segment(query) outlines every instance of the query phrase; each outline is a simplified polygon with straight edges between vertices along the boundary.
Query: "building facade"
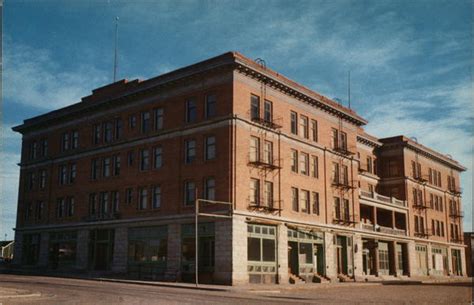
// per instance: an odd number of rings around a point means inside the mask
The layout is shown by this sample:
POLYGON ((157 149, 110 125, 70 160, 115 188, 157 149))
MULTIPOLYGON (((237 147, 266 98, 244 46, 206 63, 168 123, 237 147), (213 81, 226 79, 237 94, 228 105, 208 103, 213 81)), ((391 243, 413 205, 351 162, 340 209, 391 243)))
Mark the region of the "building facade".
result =
POLYGON ((192 281, 195 275, 195 238, 194 215, 196 198, 209 200, 202 209, 209 214, 223 212, 228 206, 208 203, 215 201, 231 203, 231 218, 200 217, 198 231, 199 276, 201 281, 228 284, 375 280, 415 276, 466 276, 459 173, 466 169, 450 157, 436 152, 404 136, 378 139, 362 130, 367 122, 355 112, 235 52, 230 52, 145 81, 121 81, 96 89, 78 103, 28 120, 13 129, 23 135, 17 223, 15 239, 15 262, 20 265, 65 270, 90 270, 124 273, 133 278, 192 281))

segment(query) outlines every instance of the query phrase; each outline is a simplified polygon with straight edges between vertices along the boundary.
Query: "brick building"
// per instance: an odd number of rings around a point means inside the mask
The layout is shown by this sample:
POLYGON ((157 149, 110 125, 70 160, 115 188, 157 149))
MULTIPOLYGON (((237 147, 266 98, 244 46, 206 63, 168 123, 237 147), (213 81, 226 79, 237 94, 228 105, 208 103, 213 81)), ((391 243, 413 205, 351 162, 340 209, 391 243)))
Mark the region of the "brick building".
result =
MULTIPOLYGON (((368 122, 351 110, 235 52, 230 52, 145 81, 121 81, 96 89, 78 103, 28 120, 13 129, 23 135, 18 212, 15 239, 15 262, 25 267, 46 268, 65 270, 95 270, 124 273, 133 278, 191 281, 194 277, 195 259, 194 205, 196 197, 232 203, 232 219, 200 217, 199 230, 199 273, 202 281, 231 284, 254 283, 320 282, 330 280, 372 280, 414 276, 465 276, 466 266, 464 253, 459 173, 466 169, 450 157, 436 152, 404 136, 378 139, 366 133, 362 127, 368 122)), ((204 209, 219 213, 224 206, 206 205, 204 209)))

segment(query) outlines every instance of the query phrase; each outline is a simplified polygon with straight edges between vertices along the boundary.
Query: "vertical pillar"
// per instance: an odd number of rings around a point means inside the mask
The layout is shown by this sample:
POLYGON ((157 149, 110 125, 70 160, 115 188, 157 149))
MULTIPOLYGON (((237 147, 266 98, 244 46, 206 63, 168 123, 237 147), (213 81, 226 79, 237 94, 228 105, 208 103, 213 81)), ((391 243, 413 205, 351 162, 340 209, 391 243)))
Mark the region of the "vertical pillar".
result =
POLYGON ((88 268, 89 246, 89 230, 80 230, 77 232, 76 249, 76 269, 84 270, 88 268))
POLYGON ((232 285, 241 284, 247 284, 249 280, 247 269, 247 224, 244 217, 240 216, 233 216, 232 223, 232 285))
POLYGON ((354 276, 357 281, 358 276, 359 277, 363 277, 363 247, 362 236, 359 234, 355 234, 353 238, 354 252, 354 276))
POLYGON ((326 269, 326 276, 332 280, 336 280, 337 276, 337 269, 336 248, 335 241, 336 235, 333 233, 329 232, 325 232, 324 235, 324 241, 326 269))
POLYGON ((168 225, 167 255, 167 263, 165 275, 165 279, 171 281, 179 281, 181 277, 180 273, 181 267, 181 223, 172 223, 168 225))
POLYGON ((289 282, 288 265, 288 228, 282 224, 277 227, 278 233, 277 247, 278 259, 278 270, 279 280, 278 278, 280 284, 286 284, 289 282))
POLYGON ((433 269, 432 248, 431 243, 428 243, 427 246, 427 274, 429 275, 433 275, 434 271, 433 269))
POLYGON ((392 218, 392 229, 395 229, 396 227, 395 223, 396 225, 395 215, 395 211, 392 211, 392 216, 391 214, 392 218))
POLYGON ((114 240, 113 260, 112 263, 112 271, 122 273, 127 271, 127 263, 128 241, 128 227, 119 227, 115 229, 114 240))
POLYGON ((452 252, 452 248, 450 247, 449 246, 447 250, 448 266, 448 275, 452 275, 454 271, 453 269, 452 252))
POLYGON ((232 220, 225 220, 223 221, 215 221, 215 251, 214 249, 215 256, 215 262, 213 280, 215 283, 228 284, 232 283, 232 220))
POLYGON ((377 224, 377 210, 375 206, 373 208, 374 226, 378 225, 377 224))
POLYGON ((408 270, 409 276, 414 276, 419 275, 419 267, 417 261, 417 259, 416 246, 414 241, 409 241, 407 245, 408 262, 408 270))
POLYGON ((398 276, 401 274, 398 274, 398 259, 397 246, 397 242, 395 241, 391 241, 390 243, 392 250, 393 248, 392 253, 391 262, 393 270, 393 274, 394 276, 398 276))
POLYGON ((379 251, 378 240, 374 240, 374 247, 375 245, 374 252, 374 274, 377 276, 379 276, 379 251))
POLYGON ((23 233, 19 232, 20 231, 15 231, 15 240, 14 247, 13 260, 13 264, 16 265, 20 266, 22 264, 23 248, 23 233))
POLYGON ((40 234, 39 247, 39 251, 38 266, 42 267, 46 267, 48 266, 49 256, 49 233, 47 232, 43 232, 41 233, 40 234))
POLYGON ((466 248, 462 247, 464 248, 460 248, 460 254, 461 266, 461 270, 462 276, 466 277, 467 276, 466 269, 466 257, 465 252, 466 248))

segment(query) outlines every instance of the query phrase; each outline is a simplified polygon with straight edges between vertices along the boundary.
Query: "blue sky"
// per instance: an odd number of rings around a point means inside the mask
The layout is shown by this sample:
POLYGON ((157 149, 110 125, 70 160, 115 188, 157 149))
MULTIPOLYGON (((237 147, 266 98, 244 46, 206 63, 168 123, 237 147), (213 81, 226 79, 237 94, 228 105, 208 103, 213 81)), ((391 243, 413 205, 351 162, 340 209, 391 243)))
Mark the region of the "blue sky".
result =
POLYGON ((347 98, 347 71, 352 70, 352 104, 357 112, 370 121, 365 130, 379 137, 401 134, 417 137, 418 141, 441 152, 450 154, 470 169, 462 175, 464 191, 465 231, 472 227, 472 186, 473 101, 471 72, 472 66, 472 1, 403 1, 349 1, 341 0, 319 1, 156 1, 8 1, 4 2, 3 114, 2 129, 3 149, 0 166, 2 219, 0 229, 0 239, 6 233, 12 239, 17 200, 20 145, 20 137, 9 129, 25 119, 78 101, 92 90, 112 81, 114 17, 120 16, 119 45, 119 78, 147 78, 232 50, 238 51, 251 58, 263 57, 269 67, 329 97, 347 98))

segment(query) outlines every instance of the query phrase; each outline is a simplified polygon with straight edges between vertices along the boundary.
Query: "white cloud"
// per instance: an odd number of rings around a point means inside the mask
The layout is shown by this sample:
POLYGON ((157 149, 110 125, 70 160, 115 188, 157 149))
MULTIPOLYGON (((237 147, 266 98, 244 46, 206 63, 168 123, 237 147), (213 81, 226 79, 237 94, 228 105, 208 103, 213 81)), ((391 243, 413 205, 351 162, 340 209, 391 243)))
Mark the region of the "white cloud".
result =
POLYGON ((35 49, 26 45, 10 43, 7 39, 4 57, 4 99, 7 101, 11 100, 17 103, 47 110, 59 108, 80 101, 80 98, 89 94, 92 88, 95 88, 108 82, 109 80, 106 74, 87 64, 76 65, 73 70, 68 70, 64 67, 59 65, 52 56, 51 52, 45 49, 35 49))
POLYGON ((422 144, 445 154, 449 154, 455 159, 468 168, 466 172, 462 173, 461 180, 463 191, 463 206, 466 215, 464 219, 465 231, 472 230, 472 203, 473 146, 474 136, 472 131, 473 113, 472 101, 474 97, 471 83, 466 83, 451 87, 443 85, 438 87, 420 88, 398 92, 390 96, 385 97, 382 103, 371 103, 372 107, 368 112, 367 117, 370 122, 367 127, 367 131, 379 137, 386 137, 403 134, 409 137, 414 136, 422 144), (421 108, 425 111, 436 110, 443 115, 438 117, 420 115, 416 110, 421 108), (437 110, 439 103, 429 103, 434 98, 443 100, 444 111, 437 110))

